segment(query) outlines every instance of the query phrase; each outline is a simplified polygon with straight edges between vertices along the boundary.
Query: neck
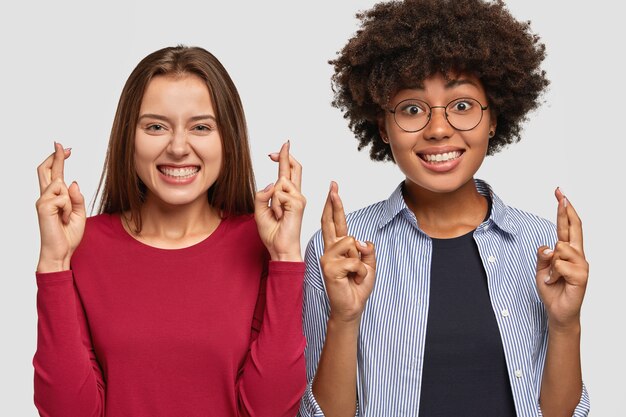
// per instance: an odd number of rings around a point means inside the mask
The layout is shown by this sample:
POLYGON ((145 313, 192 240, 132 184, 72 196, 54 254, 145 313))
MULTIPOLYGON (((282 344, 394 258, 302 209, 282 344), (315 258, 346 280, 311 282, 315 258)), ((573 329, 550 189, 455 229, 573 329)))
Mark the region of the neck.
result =
POLYGON ((434 238, 451 238, 460 236, 470 232, 483 222, 488 210, 487 199, 478 192, 473 179, 456 190, 444 193, 434 192, 420 187, 409 181, 404 182, 403 195, 407 205, 415 215, 421 229, 428 235, 434 238))
POLYGON ((206 197, 185 205, 171 205, 157 200, 148 195, 141 208, 142 229, 139 234, 132 232, 135 228, 135 224, 131 222, 129 213, 124 214, 126 230, 136 239, 151 246, 167 249, 176 249, 191 246, 207 238, 217 227, 221 220, 220 213, 208 203, 206 197))

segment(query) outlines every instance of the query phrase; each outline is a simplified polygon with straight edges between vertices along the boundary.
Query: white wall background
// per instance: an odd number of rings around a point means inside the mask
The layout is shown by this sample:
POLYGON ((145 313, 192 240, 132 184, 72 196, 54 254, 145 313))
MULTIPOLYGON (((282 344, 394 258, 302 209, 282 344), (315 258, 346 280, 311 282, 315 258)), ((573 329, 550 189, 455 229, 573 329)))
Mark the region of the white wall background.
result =
MULTIPOLYGON (((38 255, 38 232, 34 203, 38 195, 35 167, 51 152, 54 139, 74 149, 66 167, 66 180, 78 180, 88 201, 94 195, 119 94, 128 74, 141 58, 159 48, 181 43, 201 46, 213 52, 227 68, 238 87, 247 112, 258 187, 275 180, 275 167, 266 156, 289 137, 294 155, 305 165, 303 190, 308 199, 303 232, 304 243, 316 229, 330 179, 338 181, 348 212, 387 197, 402 177, 394 165, 369 162, 367 152, 356 152, 356 143, 339 111, 331 107, 330 67, 327 63, 357 29, 356 11, 371 7, 373 0, 299 2, 295 1, 236 2, 188 1, 60 2, 4 2, 0 9, 0 129, 4 154, 2 166, 6 176, 0 183, 1 260, 0 291, 0 416, 37 416, 32 400, 32 359, 36 342, 36 323, 34 271, 38 255)), ((520 19, 529 20, 549 49, 545 67, 552 82, 545 104, 531 116, 520 143, 487 160, 478 176, 488 180, 505 202, 554 220, 556 209, 551 190, 560 185, 584 220, 587 255, 592 268, 583 313, 582 356, 584 377, 592 399, 592 416, 624 416, 626 383, 624 306, 626 289, 624 269, 624 193, 625 115, 623 20, 616 3, 605 0, 586 2, 507 0, 511 12, 520 19)))

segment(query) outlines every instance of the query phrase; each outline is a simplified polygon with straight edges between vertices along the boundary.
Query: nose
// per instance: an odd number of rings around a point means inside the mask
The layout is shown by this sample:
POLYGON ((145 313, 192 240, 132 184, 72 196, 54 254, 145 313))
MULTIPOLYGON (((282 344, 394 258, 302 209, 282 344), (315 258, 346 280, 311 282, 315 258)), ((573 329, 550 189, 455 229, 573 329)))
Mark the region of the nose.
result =
POLYGON ((424 138, 428 140, 437 140, 437 141, 449 138, 454 133, 454 129, 448 121, 446 115, 444 106, 432 106, 430 119, 423 132, 424 138))
POLYGON ((189 153, 190 148, 188 140, 187 133, 184 129, 176 129, 173 133, 167 148, 168 153, 172 156, 176 158, 181 158, 185 156, 189 153))

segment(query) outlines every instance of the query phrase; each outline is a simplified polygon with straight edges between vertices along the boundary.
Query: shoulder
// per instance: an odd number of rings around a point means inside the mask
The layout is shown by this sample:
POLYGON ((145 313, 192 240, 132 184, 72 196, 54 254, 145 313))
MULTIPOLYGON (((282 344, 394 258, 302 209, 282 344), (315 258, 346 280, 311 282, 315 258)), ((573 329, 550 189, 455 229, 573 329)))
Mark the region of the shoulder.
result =
POLYGON ((95 238, 100 238, 106 236, 120 236, 120 232, 122 228, 120 217, 118 214, 110 214, 104 213, 88 217, 86 221, 85 232, 84 239, 95 238))
POLYGON ((347 214, 346 218, 349 228, 357 229, 368 228, 373 228, 377 227, 382 216, 386 211, 386 204, 389 200, 383 200, 347 214))
POLYGON ((261 242, 256 222, 253 214, 245 214, 243 215, 229 216, 223 219, 227 234, 230 238, 237 239, 245 238, 260 242, 261 242))
POLYGON ((550 243, 556 239, 556 227, 554 223, 544 218, 529 212, 513 207, 507 207, 507 220, 514 226, 517 231, 518 235, 527 240, 532 240, 542 244, 550 243))
POLYGON ((492 212, 491 217, 500 228, 513 234, 519 241, 536 245, 550 244, 556 242, 556 227, 554 223, 540 216, 518 208, 506 205, 491 189, 487 184, 481 181, 479 185, 485 188, 491 194, 492 208, 492 212))
POLYGON ((225 226, 227 226, 229 233, 254 235, 258 236, 257 226, 253 214, 246 214, 242 215, 231 215, 221 219, 225 226))
POLYGON ((124 230, 118 214, 107 214, 106 213, 92 216, 87 218, 83 237, 72 258, 73 262, 84 257, 95 256, 116 249, 123 247, 125 242, 129 237, 124 230))
POLYGON ((246 214, 244 215, 228 216, 223 219, 221 227, 224 227, 224 232, 221 236, 219 245, 223 247, 233 245, 237 247, 239 251, 265 252, 265 247, 259 235, 257 225, 253 214, 246 214))

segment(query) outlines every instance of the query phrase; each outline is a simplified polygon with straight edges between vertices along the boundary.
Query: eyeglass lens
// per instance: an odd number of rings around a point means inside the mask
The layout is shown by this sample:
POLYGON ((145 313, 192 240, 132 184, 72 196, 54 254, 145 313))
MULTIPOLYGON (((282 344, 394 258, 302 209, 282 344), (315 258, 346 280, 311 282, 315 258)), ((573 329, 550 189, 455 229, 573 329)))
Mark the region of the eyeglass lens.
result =
MULTIPOLYGON (((409 99, 398 103, 394 109, 394 118, 399 127, 408 132, 415 132, 423 129, 430 121, 432 109, 426 102, 416 99, 409 99)), ((481 104, 477 100, 469 98, 459 98, 450 102, 445 108, 445 116, 450 124, 457 130, 471 130, 479 124, 482 118, 483 109, 481 104)), ((440 108, 443 106, 435 106, 434 108, 440 108)))

